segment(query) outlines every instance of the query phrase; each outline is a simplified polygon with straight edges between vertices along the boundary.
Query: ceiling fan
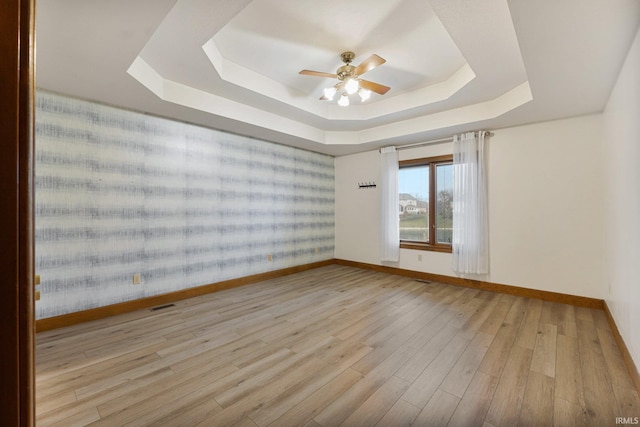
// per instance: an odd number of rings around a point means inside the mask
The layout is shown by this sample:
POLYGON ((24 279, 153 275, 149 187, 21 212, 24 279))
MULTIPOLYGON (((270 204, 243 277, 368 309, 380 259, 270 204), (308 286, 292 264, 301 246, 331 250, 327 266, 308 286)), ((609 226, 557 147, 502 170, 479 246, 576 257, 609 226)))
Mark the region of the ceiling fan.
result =
POLYGON ((360 78, 361 75, 385 63, 387 61, 374 53, 357 66, 350 65, 356 55, 352 52, 348 51, 341 54, 341 59, 345 64, 338 68, 334 74, 323 72, 307 70, 301 70, 298 74, 305 75, 333 78, 340 80, 335 86, 324 89, 324 93, 320 100, 332 100, 334 95, 339 91, 345 89, 338 102, 339 105, 344 106, 349 105, 349 100, 348 95, 354 94, 358 92, 363 102, 369 98, 371 92, 383 95, 389 91, 390 87, 366 80, 360 78))

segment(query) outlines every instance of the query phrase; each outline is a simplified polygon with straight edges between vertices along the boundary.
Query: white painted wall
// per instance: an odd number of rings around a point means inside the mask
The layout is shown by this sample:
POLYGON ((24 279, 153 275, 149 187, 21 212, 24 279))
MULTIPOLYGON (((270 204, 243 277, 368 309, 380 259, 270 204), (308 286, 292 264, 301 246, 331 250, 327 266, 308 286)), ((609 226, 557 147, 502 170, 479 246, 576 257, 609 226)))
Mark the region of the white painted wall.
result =
POLYGON ((604 119, 603 144, 605 180, 605 205, 604 238, 606 251, 605 274, 606 300, 622 336, 637 366, 640 366, 640 283, 640 79, 640 30, 636 36, 603 115, 604 119))
MULTIPOLYGON (((602 196, 604 185, 601 164, 601 114, 497 130, 489 143, 490 274, 473 278, 504 284, 604 299, 602 236, 603 213, 602 196)), ((357 189, 357 182, 379 180, 379 153, 375 151, 335 158, 336 187, 336 233, 335 258, 379 264, 379 189, 357 189)), ((402 249, 399 268, 453 276, 450 254, 402 249), (420 253, 423 261, 417 261, 420 253)), ((451 153, 451 143, 399 151, 401 160, 451 153)))

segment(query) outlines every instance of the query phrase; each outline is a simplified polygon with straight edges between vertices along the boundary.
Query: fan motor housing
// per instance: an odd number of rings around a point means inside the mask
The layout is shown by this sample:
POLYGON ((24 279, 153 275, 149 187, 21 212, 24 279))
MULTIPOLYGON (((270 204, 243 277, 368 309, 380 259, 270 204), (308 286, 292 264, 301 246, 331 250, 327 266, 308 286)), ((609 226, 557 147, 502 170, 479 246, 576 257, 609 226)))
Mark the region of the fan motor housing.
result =
POLYGON ((347 65, 342 66, 338 69, 336 73, 338 77, 339 80, 344 80, 348 78, 353 78, 357 77, 355 73, 355 69, 357 68, 351 65, 347 64, 347 65))

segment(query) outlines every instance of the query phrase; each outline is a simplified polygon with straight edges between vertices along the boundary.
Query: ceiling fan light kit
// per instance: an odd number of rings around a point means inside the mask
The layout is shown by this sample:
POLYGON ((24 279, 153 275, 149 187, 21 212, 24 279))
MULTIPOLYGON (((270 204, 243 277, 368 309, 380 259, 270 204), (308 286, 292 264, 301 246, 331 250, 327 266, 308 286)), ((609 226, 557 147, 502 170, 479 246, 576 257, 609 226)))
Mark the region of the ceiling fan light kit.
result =
POLYGON ((308 70, 302 70, 299 74, 306 75, 338 79, 340 81, 336 85, 324 89, 320 100, 326 100, 331 101, 339 91, 343 91, 338 100, 338 105, 347 107, 350 103, 349 96, 358 93, 362 102, 367 101, 370 97, 372 92, 383 95, 390 89, 390 87, 369 81, 360 78, 361 75, 385 63, 387 61, 374 53, 356 67, 350 64, 356 56, 353 52, 348 51, 341 54, 341 59, 345 64, 337 69, 335 74, 308 70))
POLYGON ((354 78, 350 78, 346 80, 345 84, 345 88, 346 92, 350 95, 354 94, 358 91, 359 87, 359 85, 358 81, 354 78))
POLYGON ((368 90, 363 88, 360 88, 358 92, 359 95, 361 99, 361 102, 364 102, 370 99, 371 93, 372 92, 368 90))
POLYGON ((328 87, 330 88, 326 88, 323 90, 324 96, 327 100, 333 100, 333 98, 335 95, 337 91, 338 90, 334 87, 328 87))

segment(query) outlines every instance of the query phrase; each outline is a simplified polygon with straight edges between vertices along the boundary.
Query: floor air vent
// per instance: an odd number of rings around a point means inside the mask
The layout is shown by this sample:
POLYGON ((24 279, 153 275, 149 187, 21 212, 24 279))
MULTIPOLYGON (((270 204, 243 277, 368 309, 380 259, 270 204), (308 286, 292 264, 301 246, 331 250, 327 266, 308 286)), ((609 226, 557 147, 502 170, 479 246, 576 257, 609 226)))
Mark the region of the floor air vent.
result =
POLYGON ((175 306, 175 304, 168 304, 160 306, 151 308, 150 311, 156 311, 175 306))
POLYGON ((431 281, 419 279, 414 280, 421 283, 429 284, 432 283, 431 281))

